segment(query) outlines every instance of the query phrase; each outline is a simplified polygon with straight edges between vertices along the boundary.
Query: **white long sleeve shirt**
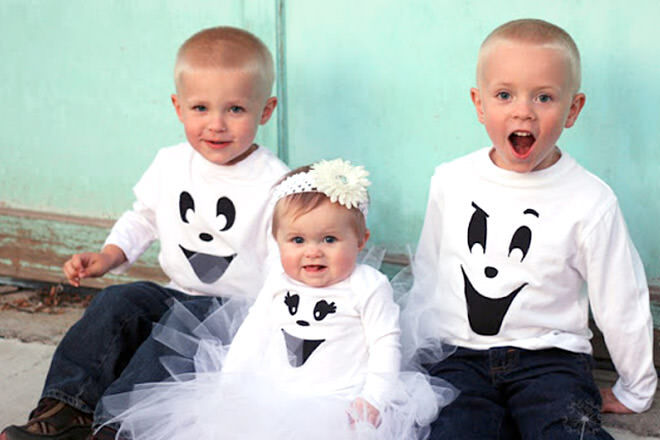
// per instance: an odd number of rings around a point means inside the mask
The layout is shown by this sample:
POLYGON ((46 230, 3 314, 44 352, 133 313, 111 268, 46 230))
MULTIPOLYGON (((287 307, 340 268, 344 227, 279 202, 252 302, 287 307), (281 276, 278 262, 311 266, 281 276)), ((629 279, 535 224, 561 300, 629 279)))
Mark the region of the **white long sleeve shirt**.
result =
POLYGON ((265 370, 278 383, 295 393, 338 396, 350 399, 360 396, 381 409, 390 384, 396 378, 400 368, 399 309, 393 300, 391 286, 383 274, 367 265, 358 265, 349 278, 334 285, 322 288, 309 287, 288 277, 280 266, 273 268, 248 315, 235 336, 223 367, 224 372, 248 372, 256 370, 263 374, 265 370))
POLYGON ((616 196, 605 183, 579 166, 566 152, 555 165, 543 170, 522 174, 501 169, 493 164, 486 148, 437 167, 432 178, 426 216, 414 264, 416 281, 409 302, 410 310, 429 313, 415 325, 418 338, 441 338, 452 344, 473 349, 486 349, 498 346, 511 346, 535 350, 555 347, 574 352, 591 353, 591 333, 588 327, 589 304, 598 327, 602 330, 613 362, 620 376, 613 389, 618 399, 630 409, 639 412, 650 407, 657 382, 652 357, 652 324, 647 283, 641 260, 630 238, 616 196))
POLYGON ((123 214, 113 227, 105 243, 115 245, 122 249, 128 261, 116 270, 121 272, 134 263, 153 241, 160 240, 159 264, 170 280, 169 287, 191 294, 255 297, 264 280, 264 266, 268 252, 275 247, 269 229, 270 213, 266 211, 272 185, 289 169, 267 149, 260 147, 242 161, 230 166, 220 166, 208 161, 186 143, 159 150, 154 160, 134 188, 136 199, 133 209, 123 214))

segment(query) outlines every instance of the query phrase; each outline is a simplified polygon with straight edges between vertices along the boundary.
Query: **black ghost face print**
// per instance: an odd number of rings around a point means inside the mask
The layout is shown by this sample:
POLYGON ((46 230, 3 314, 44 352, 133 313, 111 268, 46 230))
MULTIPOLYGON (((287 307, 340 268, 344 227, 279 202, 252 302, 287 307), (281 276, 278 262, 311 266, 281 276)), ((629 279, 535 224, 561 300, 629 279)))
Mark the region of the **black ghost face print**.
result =
MULTIPOLYGON (((466 300, 468 319, 471 328, 476 334, 490 336, 498 334, 506 314, 512 302, 528 283, 522 280, 517 287, 506 293, 505 297, 493 298, 483 295, 474 285, 462 264, 461 270, 464 281, 464 292, 466 300)), ((480 249, 487 258, 483 261, 488 261, 487 245, 488 241, 488 220, 490 216, 474 202, 471 203, 474 210, 469 222, 467 230, 467 246, 472 255, 480 249)), ((524 261, 530 250, 532 239, 532 231, 527 225, 520 225, 513 233, 509 242, 508 249, 497 249, 493 252, 505 252, 508 259, 519 258, 520 263, 524 261)), ((482 270, 485 278, 489 280, 494 280, 501 275, 504 268, 487 264, 477 269, 482 270)), ((539 217, 538 212, 532 209, 525 209, 522 214, 539 217)), ((502 292, 489 292, 498 295, 502 292)), ((474 280, 477 274, 472 274, 474 280)))
MULTIPOLYGON (((204 228, 198 223, 192 224, 191 218, 195 213, 195 202, 190 193, 183 191, 179 198, 179 212, 181 221, 194 231, 192 243, 185 245, 179 244, 180 248, 199 280, 206 284, 211 284, 218 280, 225 272, 237 253, 222 256, 214 255, 193 250, 192 247, 206 245, 213 242, 215 231, 204 228)), ((230 229, 234 224, 236 216, 236 211, 233 203, 228 197, 222 197, 217 200, 215 208, 216 218, 225 220, 223 226, 218 228, 218 232, 224 232, 230 229)))
MULTIPOLYGON (((299 316, 300 295, 287 292, 285 296, 284 303, 288 309, 289 314, 298 318, 303 318, 307 317, 312 319, 296 319, 295 323, 301 327, 308 327, 315 322, 322 321, 331 314, 336 313, 336 306, 334 302, 328 303, 325 299, 317 300, 312 311, 301 311, 299 316)), ((302 366, 312 354, 326 339, 303 339, 294 336, 281 329, 284 336, 290 365, 295 368, 302 366)))

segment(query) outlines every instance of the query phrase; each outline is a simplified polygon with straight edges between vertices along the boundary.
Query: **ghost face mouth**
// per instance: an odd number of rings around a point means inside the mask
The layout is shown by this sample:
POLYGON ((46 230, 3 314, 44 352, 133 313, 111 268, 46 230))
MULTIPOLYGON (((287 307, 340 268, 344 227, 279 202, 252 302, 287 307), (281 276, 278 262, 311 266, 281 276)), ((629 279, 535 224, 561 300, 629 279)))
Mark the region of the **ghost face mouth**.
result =
POLYGON ((517 158, 522 159, 527 158, 531 152, 535 143, 536 139, 534 135, 530 131, 513 131, 507 138, 512 149, 513 153, 517 158))
POLYGON ((179 245, 180 249, 181 249, 196 275, 204 284, 211 284, 218 280, 225 272, 232 261, 236 254, 228 256, 217 256, 199 252, 191 251, 179 245))
POLYGON ((486 297, 480 294, 471 283, 462 266, 461 269, 463 275, 465 286, 464 290, 466 299, 468 319, 470 326, 475 333, 486 336, 492 336, 498 334, 505 316, 512 302, 517 295, 528 283, 524 283, 504 297, 495 299, 486 297))
POLYGON ((290 365, 295 368, 302 366, 311 355, 326 339, 315 340, 301 339, 291 335, 282 328, 282 332, 284 336, 290 365))

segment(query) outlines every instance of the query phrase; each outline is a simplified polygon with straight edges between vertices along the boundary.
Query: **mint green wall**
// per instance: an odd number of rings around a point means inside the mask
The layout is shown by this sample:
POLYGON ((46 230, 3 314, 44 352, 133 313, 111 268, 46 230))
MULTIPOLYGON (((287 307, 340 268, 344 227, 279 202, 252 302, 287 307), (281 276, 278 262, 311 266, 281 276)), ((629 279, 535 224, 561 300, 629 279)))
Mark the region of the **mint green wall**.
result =
MULTIPOLYGON (((185 136, 169 100, 174 90, 172 74, 176 50, 184 40, 198 30, 221 23, 249 28, 271 45, 275 40, 275 3, 269 0, 229 1, 207 0, 100 1, 78 0, 1 0, 0 5, 0 118, 4 125, 0 138, 0 204, 11 207, 96 217, 115 217, 132 204, 132 187, 153 158, 158 148, 183 141, 185 136)), ((275 144, 276 124, 271 124, 259 137, 275 144)))
POLYGON ((660 214, 660 138, 657 132, 660 122, 660 49, 659 2, 655 0, 609 1, 466 1, 410 0, 405 2, 336 0, 320 2, 303 0, 287 2, 286 26, 290 156, 293 166, 322 157, 343 156, 368 166, 374 181, 371 193, 374 202, 369 222, 375 239, 396 249, 405 243, 416 243, 423 219, 430 177, 436 164, 490 144, 484 129, 477 121, 468 92, 473 85, 477 50, 484 37, 496 26, 513 18, 532 17, 554 21, 572 34, 583 55, 583 90, 587 96, 587 104, 575 127, 564 132, 559 144, 615 189, 650 278, 660 278, 660 236, 657 225, 660 214))
POLYGON ((280 75, 280 87, 287 104, 280 127, 274 118, 260 135, 260 141, 276 149, 278 138, 282 138, 292 167, 322 158, 344 157, 365 165, 372 173, 372 206, 369 222, 375 241, 397 251, 416 242, 424 213, 429 180, 435 165, 488 144, 488 136, 477 121, 469 97, 478 45, 488 32, 502 22, 519 17, 538 17, 557 23, 574 35, 583 56, 583 88, 588 102, 575 127, 564 132, 559 144, 614 188, 618 196, 651 279, 660 278, 660 235, 655 224, 660 216, 660 138, 656 133, 659 124, 660 30, 660 4, 657 0, 532 2, 528 0, 484 1, 414 0, 399 2, 380 0, 188 0, 95 1, 3 0, 0 4, 0 117, 4 124, 0 139, 0 206, 100 217, 115 217, 132 202, 131 188, 159 147, 183 140, 183 134, 169 102, 173 56, 181 41, 200 28, 218 24, 240 25, 256 33, 275 51, 278 22, 284 30, 286 75, 280 75), (278 4, 284 4, 283 15, 278 15, 278 4))

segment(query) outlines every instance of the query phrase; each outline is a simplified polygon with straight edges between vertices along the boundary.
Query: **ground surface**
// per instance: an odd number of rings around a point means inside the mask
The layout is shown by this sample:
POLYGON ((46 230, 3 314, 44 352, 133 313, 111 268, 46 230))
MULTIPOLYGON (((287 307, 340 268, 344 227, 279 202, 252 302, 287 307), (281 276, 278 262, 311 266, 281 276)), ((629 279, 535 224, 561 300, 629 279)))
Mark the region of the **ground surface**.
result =
MULTIPOLYGON (((32 285, 26 284, 19 286, 0 284, 0 365, 3 372, 0 378, 0 388, 5 396, 11 396, 11 399, 0 399, 0 428, 12 423, 21 423, 38 398, 54 348, 69 327, 81 317, 85 308, 93 296, 94 290, 74 289, 60 285, 32 285)), ((644 414, 620 416, 607 414, 603 416, 604 424, 617 440, 639 440, 660 439, 660 393, 658 393, 652 409, 644 414)), ((610 386, 616 378, 615 372, 604 370, 595 370, 594 374, 599 386, 610 386)))
POLYGON ((61 338, 69 327, 81 317, 86 306, 92 298, 91 294, 82 295, 75 292, 68 291, 61 286, 45 286, 37 289, 6 286, 0 286, 0 337, 16 339, 25 342, 37 342, 49 344, 56 344, 61 338))

